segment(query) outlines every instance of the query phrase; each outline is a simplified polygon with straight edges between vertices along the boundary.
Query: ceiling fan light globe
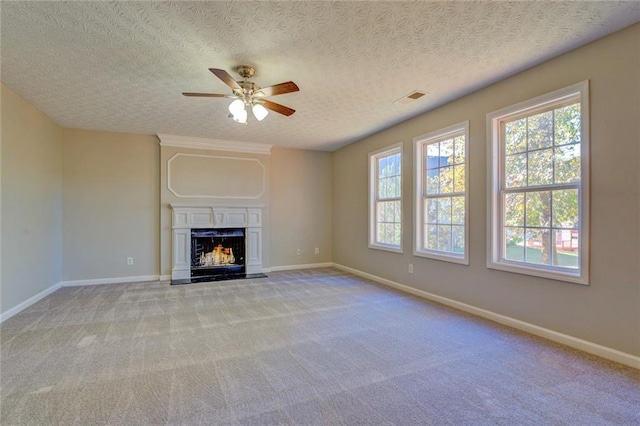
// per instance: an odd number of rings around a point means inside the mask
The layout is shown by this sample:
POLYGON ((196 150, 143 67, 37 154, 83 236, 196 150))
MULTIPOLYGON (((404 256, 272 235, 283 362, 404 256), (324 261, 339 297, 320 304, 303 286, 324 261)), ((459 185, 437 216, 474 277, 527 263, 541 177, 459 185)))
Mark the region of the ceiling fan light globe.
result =
POLYGON ((247 122, 247 112, 245 109, 241 109, 238 114, 233 114, 233 117, 234 121, 235 121, 242 124, 246 124, 247 122))
POLYGON ((228 108, 230 113, 234 115, 234 117, 240 115, 243 111, 244 113, 246 118, 246 112, 245 108, 244 103, 241 99, 236 99, 230 104, 228 108))
POLYGON ((255 117, 258 121, 262 121, 268 114, 268 110, 263 106, 259 104, 255 104, 252 108, 252 111, 255 117))

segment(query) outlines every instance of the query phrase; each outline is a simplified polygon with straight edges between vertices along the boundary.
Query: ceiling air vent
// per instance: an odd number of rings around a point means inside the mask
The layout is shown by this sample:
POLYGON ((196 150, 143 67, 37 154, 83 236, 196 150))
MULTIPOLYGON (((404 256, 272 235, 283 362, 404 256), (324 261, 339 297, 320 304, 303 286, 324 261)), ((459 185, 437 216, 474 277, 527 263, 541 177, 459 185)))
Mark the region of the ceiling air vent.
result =
POLYGON ((427 94, 427 92, 418 90, 415 90, 395 101, 393 102, 396 104, 407 104, 415 101, 421 98, 427 94))

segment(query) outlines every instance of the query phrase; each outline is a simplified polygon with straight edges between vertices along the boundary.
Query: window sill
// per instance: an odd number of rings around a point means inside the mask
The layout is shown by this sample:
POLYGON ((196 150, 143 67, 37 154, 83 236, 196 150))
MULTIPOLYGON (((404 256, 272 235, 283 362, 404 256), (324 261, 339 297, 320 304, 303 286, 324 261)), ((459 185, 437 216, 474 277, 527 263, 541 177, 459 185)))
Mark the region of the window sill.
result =
POLYGON ((417 257, 421 257, 453 263, 464 265, 469 265, 469 261, 467 257, 446 254, 446 252, 428 251, 422 251, 414 250, 413 255, 417 257))
POLYGON ((367 246, 371 249, 373 249, 385 251, 402 254, 403 253, 403 249, 401 247, 397 246, 386 245, 378 244, 370 244, 367 246))
POLYGON ((538 277, 559 281, 589 286, 588 276, 580 271, 576 271, 577 273, 564 272, 549 270, 532 266, 531 267, 513 263, 497 262, 489 260, 487 263, 487 268, 497 270, 513 273, 538 277))

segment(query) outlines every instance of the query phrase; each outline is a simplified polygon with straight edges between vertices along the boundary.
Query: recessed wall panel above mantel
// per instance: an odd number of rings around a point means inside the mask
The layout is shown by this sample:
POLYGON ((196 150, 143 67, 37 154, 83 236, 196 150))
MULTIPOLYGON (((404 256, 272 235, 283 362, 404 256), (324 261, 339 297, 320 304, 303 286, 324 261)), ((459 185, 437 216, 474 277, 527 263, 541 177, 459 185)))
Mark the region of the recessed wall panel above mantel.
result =
POLYGON ((264 166, 258 159, 195 154, 177 153, 167 161, 167 187, 177 198, 210 198, 233 199, 257 199, 264 194, 266 187, 266 170, 264 166))

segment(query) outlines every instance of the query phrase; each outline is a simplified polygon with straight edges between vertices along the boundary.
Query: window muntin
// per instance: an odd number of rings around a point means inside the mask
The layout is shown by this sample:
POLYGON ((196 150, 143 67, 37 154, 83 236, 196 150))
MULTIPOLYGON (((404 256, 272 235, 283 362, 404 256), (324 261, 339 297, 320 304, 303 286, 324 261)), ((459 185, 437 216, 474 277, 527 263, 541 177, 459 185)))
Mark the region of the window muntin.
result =
POLYGON ((398 144, 389 148, 369 154, 370 172, 370 218, 369 247, 398 252, 402 252, 402 145, 398 144))
POLYGON ((574 282, 587 283, 588 259, 587 221, 588 217, 588 170, 586 166, 588 129, 588 84, 584 82, 489 115, 488 125, 493 154, 490 165, 493 174, 490 226, 490 250, 489 267, 574 282))
POLYGON ((468 184, 467 171, 467 162, 468 121, 445 129, 415 138, 416 151, 416 229, 414 253, 415 255, 468 264, 467 188, 468 184))

